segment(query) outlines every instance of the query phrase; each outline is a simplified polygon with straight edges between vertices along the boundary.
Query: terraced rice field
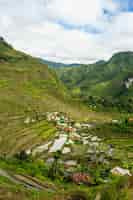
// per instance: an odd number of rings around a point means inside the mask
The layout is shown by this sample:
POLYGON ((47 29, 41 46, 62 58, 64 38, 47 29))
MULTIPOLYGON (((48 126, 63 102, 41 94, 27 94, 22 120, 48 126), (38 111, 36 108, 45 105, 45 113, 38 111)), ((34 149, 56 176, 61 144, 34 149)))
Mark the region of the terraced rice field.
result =
POLYGON ((28 125, 24 124, 24 120, 25 119, 22 118, 18 119, 10 120, 9 122, 1 123, 0 125, 0 129, 2 130, 0 133, 0 153, 4 153, 9 155, 8 156, 12 155, 16 153, 21 150, 25 150, 26 149, 31 148, 36 145, 45 142, 47 139, 47 141, 53 137, 55 136, 56 130, 54 126, 50 123, 49 123, 45 120, 39 121, 28 125))

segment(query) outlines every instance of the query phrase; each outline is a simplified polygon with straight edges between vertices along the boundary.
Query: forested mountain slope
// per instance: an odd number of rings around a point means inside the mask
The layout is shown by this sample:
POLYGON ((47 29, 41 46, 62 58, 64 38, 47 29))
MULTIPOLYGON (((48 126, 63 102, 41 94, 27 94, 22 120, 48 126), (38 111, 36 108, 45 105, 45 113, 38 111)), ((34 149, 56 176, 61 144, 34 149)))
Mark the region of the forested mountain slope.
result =
MULTIPOLYGON (((114 104, 118 106, 120 104, 126 108, 128 103, 129 106, 128 109, 133 109, 131 105, 132 105, 133 98, 133 52, 121 52, 112 56, 112 57, 109 61, 105 62, 105 61, 94 63, 96 64, 84 65, 80 66, 82 67, 75 68, 71 68, 71 69, 66 71, 66 70, 59 71, 59 75, 61 79, 66 85, 69 89, 71 89, 74 96, 77 95, 81 97, 85 100, 87 100, 93 97, 93 101, 97 100, 99 101, 103 101, 108 104, 114 104)), ((58 74, 58 69, 57 72, 58 74)))

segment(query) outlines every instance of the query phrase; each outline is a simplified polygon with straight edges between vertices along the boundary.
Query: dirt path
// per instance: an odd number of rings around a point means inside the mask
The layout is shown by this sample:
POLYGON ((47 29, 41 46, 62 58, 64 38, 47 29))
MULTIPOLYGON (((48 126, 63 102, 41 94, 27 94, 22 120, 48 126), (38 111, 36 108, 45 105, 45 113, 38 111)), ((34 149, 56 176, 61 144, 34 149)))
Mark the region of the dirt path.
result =
POLYGON ((27 175, 23 175, 17 174, 12 175, 5 170, 1 169, 0 170, 0 176, 6 177, 7 178, 12 182, 16 184, 20 184, 29 189, 33 189, 38 191, 43 190, 48 190, 50 192, 55 192, 55 190, 56 190, 54 186, 52 184, 51 186, 47 184, 42 182, 37 179, 27 175))

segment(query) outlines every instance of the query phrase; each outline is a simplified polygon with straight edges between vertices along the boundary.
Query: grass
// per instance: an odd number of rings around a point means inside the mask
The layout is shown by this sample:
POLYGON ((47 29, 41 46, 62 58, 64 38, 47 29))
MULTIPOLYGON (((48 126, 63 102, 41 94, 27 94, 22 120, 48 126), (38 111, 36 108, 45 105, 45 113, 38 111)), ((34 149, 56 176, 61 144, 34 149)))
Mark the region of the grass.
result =
POLYGON ((8 180, 8 179, 1 176, 0 177, 0 198, 3 200, 54 200, 54 199, 56 195, 54 193, 50 193, 47 191, 38 192, 33 190, 28 190, 21 185, 16 185, 8 180))
MULTIPOLYGON (((31 110, 37 109, 42 113, 48 111, 61 111, 66 113, 73 118, 80 120, 95 118, 103 120, 103 114, 97 114, 92 111, 88 111, 88 107, 84 106, 79 100, 80 99, 74 100, 71 98, 70 91, 67 90, 62 83, 57 77, 56 73, 52 70, 47 67, 47 65, 40 63, 40 60, 32 57, 21 52, 17 51, 12 48, 7 44, 1 42, 0 45, 0 105, 0 113, 1 117, 6 115, 6 119, 10 115, 14 116, 19 115, 25 115, 25 112, 30 109, 31 110)), ((107 113, 105 118, 109 118, 107 113)), ((75 92, 79 92, 77 89, 75 92)))
POLYGON ((41 115, 48 111, 55 111, 64 112, 73 118, 80 119, 87 118, 88 114, 88 110, 78 101, 72 101, 68 91, 63 85, 61 81, 57 78, 56 74, 53 70, 49 69, 47 65, 40 63, 40 60, 32 57, 21 52, 17 51, 5 42, 0 42, 0 130, 1 128, 0 137, 0 153, 5 153, 11 155, 24 148, 28 148, 36 144, 49 139, 49 138, 55 134, 55 130, 51 125, 46 123, 46 121, 39 122, 34 125, 30 125, 27 127, 23 124, 25 118, 29 116, 34 116, 36 111, 41 115), (14 117, 19 119, 15 120, 12 120, 14 117))
POLYGON ((13 159, 1 160, 0 161, 0 168, 2 168, 12 172, 12 173, 27 174, 33 177, 35 177, 41 180, 48 185, 55 185, 57 189, 56 192, 46 192, 48 191, 37 192, 28 190, 24 190, 23 186, 19 185, 15 185, 14 184, 12 188, 12 183, 7 179, 3 177, 0 177, 0 187, 2 184, 2 186, 6 191, 11 191, 12 194, 15 199, 15 194, 13 193, 17 190, 19 195, 21 200, 21 192, 24 191, 26 192, 26 196, 28 193, 29 199, 42 200, 40 199, 47 200, 58 200, 56 199, 62 200, 66 200, 66 196, 67 198, 70 194, 77 193, 81 192, 86 194, 89 198, 90 195, 92 195, 91 189, 90 189, 86 186, 78 186, 72 183, 66 183, 60 180, 60 178, 55 180, 54 181, 48 178, 47 179, 48 170, 44 163, 45 162, 39 161, 41 160, 35 161, 19 161, 16 159, 15 159, 11 158, 13 159))
MULTIPOLYGON (((45 191, 41 192, 30 191, 23 188, 23 186, 14 185, 8 180, 6 178, 0 177, 0 198, 8 200, 61 200, 66 199, 66 195, 85 193, 90 200, 94 200, 96 194, 99 189, 103 190, 103 185, 99 188, 95 187, 89 188, 86 186, 78 186, 72 183, 66 183, 59 179, 60 177, 54 181, 47 178, 47 167, 44 162, 38 160, 30 162, 19 162, 12 157, 13 155, 22 150, 31 148, 36 145, 43 143, 51 139, 55 136, 56 130, 52 124, 43 119, 40 121, 37 120, 34 124, 24 125, 24 120, 28 117, 34 118, 36 110, 40 115, 43 114, 47 111, 55 111, 64 112, 69 116, 76 120, 82 121, 87 120, 90 122, 94 122, 99 124, 99 126, 90 131, 90 133, 102 136, 108 144, 114 144, 118 151, 120 160, 124 154, 120 155, 120 150, 124 149, 123 153, 130 153, 133 149, 133 145, 132 132, 131 128, 124 127, 110 126, 107 122, 121 117, 119 113, 95 112, 90 110, 79 101, 79 99, 73 100, 69 94, 69 92, 58 79, 55 73, 45 65, 41 64, 39 60, 23 53, 15 50, 6 43, 0 43, 0 118, 0 154, 7 154, 7 160, 0 160, 0 167, 16 173, 22 173, 31 175, 49 183, 53 183, 57 186, 58 190, 56 194, 49 193, 45 191)), ((109 84, 101 84, 99 87, 93 88, 97 91, 104 89, 109 84)), ((84 149, 80 145, 77 151, 81 158, 84 149)), ((74 89, 74 92, 77 96, 80 93, 81 89, 74 89)), ((76 154, 71 156, 77 156, 76 154)))
MULTIPOLYGON (((59 111, 66 110, 66 112, 69 107, 69 103, 68 101, 70 97, 68 94, 67 90, 63 85, 58 79, 54 71, 48 69, 47 65, 40 63, 40 60, 32 57, 21 52, 16 51, 7 44, 1 42, 0 45, 0 94, 1 92, 0 101, 0 110, 1 114, 13 115, 17 115, 22 113, 30 107, 33 109, 37 107, 43 112, 51 110, 55 110, 59 111)), ((70 105, 72 111, 76 110, 70 105)))
MULTIPOLYGON (((55 136, 56 130, 52 124, 47 122, 44 120, 37 122, 33 124, 25 125, 22 119, 20 120, 11 120, 11 122, 9 122, 3 130, 0 136, 1 136, 1 146, 0 151, 7 154, 8 156, 16 153, 21 150, 30 148, 34 146, 39 143, 45 142, 51 139, 55 136), (5 136, 6 134, 6 138, 5 136), (8 143, 8 147, 7 145, 8 143)), ((6 125, 1 124, 4 126, 6 125)))
MULTIPOLYGON (((77 199, 81 194, 86 197, 86 200, 94 200, 97 194, 99 193, 102 195, 102 199, 103 199, 108 196, 108 199, 113 200, 115 199, 120 200, 127 200, 127 199, 125 199, 128 193, 129 197, 132 193, 131 188, 129 193, 128 182, 128 178, 127 180, 124 176, 122 180, 120 177, 113 177, 109 175, 111 182, 105 184, 100 182, 97 186, 90 187, 83 185, 79 185, 79 186, 71 182, 65 182, 59 175, 55 180, 51 180, 48 176, 49 167, 41 160, 33 160, 29 158, 28 160, 22 161, 15 158, 11 158, 7 159, 1 159, 0 162, 0 168, 5 169, 14 173, 30 175, 30 176, 35 177, 39 179, 45 183, 54 185, 57 189, 58 190, 54 193, 49 193, 46 191, 38 192, 26 190, 23 191, 23 187, 21 186, 16 186, 12 187, 12 185, 8 180, 4 178, 0 179, 0 185, 1 187, 1 183, 4 190, 6 187, 6 191, 12 191, 13 196, 15 197, 14 190, 16 187, 20 196, 22 191, 28 193, 28 198, 31 199, 39 200, 43 199, 50 200, 58 200, 56 199, 62 200, 66 200, 66 197, 73 196, 77 196, 77 199), (8 188, 7 186, 8 183, 8 188), (115 197, 114 199, 112 198, 115 197)), ((104 166, 97 166, 97 168, 92 169, 94 174, 97 178, 97 181, 100 180, 100 172, 104 171, 104 166)), ((128 198, 128 200, 130 200, 132 198, 128 198)))
POLYGON ((132 126, 124 123, 124 122, 120 124, 116 124, 106 123, 102 125, 100 125, 91 130, 91 133, 95 135, 97 135, 103 138, 105 143, 113 145, 115 149, 114 156, 114 162, 113 160, 114 166, 119 165, 119 166, 123 166, 123 168, 127 168, 133 171, 132 158, 133 160, 133 133, 132 126))

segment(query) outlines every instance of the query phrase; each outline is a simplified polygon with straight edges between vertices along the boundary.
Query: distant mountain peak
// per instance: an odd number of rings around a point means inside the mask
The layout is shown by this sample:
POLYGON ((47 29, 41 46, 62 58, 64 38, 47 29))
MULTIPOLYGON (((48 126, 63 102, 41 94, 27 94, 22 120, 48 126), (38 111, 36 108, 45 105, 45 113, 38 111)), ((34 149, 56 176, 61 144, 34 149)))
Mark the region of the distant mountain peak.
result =
POLYGON ((133 65, 133 52, 131 51, 122 51, 124 52, 115 53, 108 62, 114 64, 121 65, 121 68, 123 66, 124 67, 128 65, 133 65))
POLYGON ((55 62, 47 60, 41 59, 40 58, 41 63, 47 64, 50 68, 54 68, 67 67, 77 67, 81 65, 81 64, 76 63, 68 64, 63 63, 59 62, 55 62))
POLYGON ((127 58, 132 56, 133 58, 133 52, 131 51, 122 51, 124 52, 119 52, 114 54, 111 58, 110 61, 112 61, 116 59, 122 59, 127 58))
POLYGON ((105 64, 107 62, 104 60, 100 60, 94 63, 94 64, 98 65, 105 64))

